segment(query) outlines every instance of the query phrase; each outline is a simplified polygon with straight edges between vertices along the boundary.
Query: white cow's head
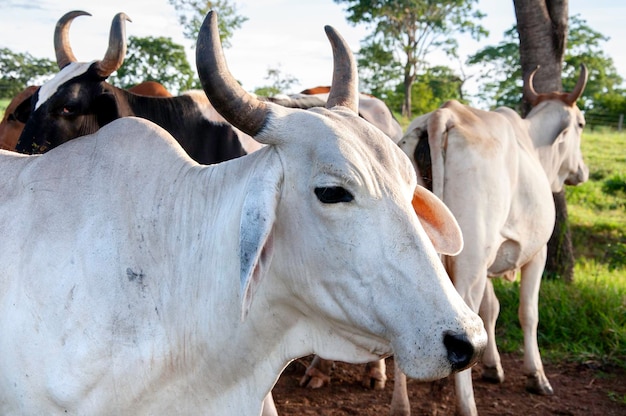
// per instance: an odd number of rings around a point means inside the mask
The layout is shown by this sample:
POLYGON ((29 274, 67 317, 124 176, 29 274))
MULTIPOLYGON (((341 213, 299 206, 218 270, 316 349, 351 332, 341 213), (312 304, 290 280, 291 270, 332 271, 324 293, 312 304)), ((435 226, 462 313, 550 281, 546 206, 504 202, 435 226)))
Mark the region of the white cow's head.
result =
POLYGON ((450 254, 460 251, 462 244, 460 230, 447 208, 429 192, 416 186, 415 173, 408 159, 388 137, 359 117, 356 66, 345 41, 329 26, 326 31, 333 48, 335 69, 331 91, 326 107, 307 110, 287 108, 259 100, 242 89, 227 69, 220 46, 215 13, 209 13, 200 31, 197 46, 198 71, 204 89, 215 108, 233 125, 268 146, 264 149, 277 163, 270 166, 249 186, 242 213, 240 242, 242 302, 242 320, 263 306, 289 311, 294 320, 307 325, 306 337, 315 352, 327 358, 351 361, 369 361, 395 352, 399 364, 410 377, 426 379, 441 377, 472 364, 482 352, 486 338, 482 322, 465 304, 456 292, 443 268, 433 244, 442 252, 450 254))
POLYGON ((533 88, 533 78, 538 68, 531 72, 524 85, 524 93, 527 100, 532 104, 533 108, 526 118, 531 124, 531 135, 537 149, 539 157, 551 183, 551 188, 554 193, 562 190, 564 184, 575 185, 585 182, 588 178, 589 171, 584 162, 580 148, 582 131, 585 125, 585 118, 575 103, 583 93, 587 80, 587 68, 581 64, 581 72, 574 90, 569 93, 562 93, 556 92, 545 94, 538 94, 533 88))

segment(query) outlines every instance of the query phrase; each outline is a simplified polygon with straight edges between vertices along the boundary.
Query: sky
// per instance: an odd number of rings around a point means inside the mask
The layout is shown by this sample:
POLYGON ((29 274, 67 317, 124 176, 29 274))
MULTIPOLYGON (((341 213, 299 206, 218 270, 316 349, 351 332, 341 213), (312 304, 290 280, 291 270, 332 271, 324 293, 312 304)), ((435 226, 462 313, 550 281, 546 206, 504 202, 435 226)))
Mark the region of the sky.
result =
MULTIPOLYGON (((324 25, 331 25, 341 33, 353 51, 358 51, 361 41, 368 33, 368 27, 350 25, 346 20, 345 6, 329 0, 234 0, 239 14, 249 18, 231 39, 231 47, 224 51, 230 72, 250 91, 270 83, 264 79, 269 68, 278 68, 282 74, 294 77, 299 81, 290 92, 296 92, 309 87, 330 84, 332 75, 332 53, 323 29, 324 25)), ((108 0, 104 1, 82 0, 0 0, 0 47, 23 53, 27 52, 38 58, 46 57, 54 60, 53 35, 56 22, 62 15, 71 10, 84 10, 93 16, 80 16, 73 21, 70 32, 70 40, 74 53, 79 61, 102 59, 107 47, 111 20, 116 13, 124 12, 133 20, 126 25, 127 36, 166 36, 187 49, 190 64, 195 68, 195 50, 192 41, 184 38, 174 9, 167 0, 108 0)), ((613 58, 618 73, 626 80, 626 50, 621 42, 626 41, 626 28, 623 22, 626 11, 626 2, 619 0, 569 0, 569 15, 579 14, 591 28, 610 38, 604 45, 606 53, 613 58)), ((461 61, 485 46, 501 42, 503 33, 515 23, 513 0, 479 0, 477 8, 487 15, 480 23, 490 32, 489 37, 478 42, 465 35, 456 35, 460 45, 461 61)), ((429 57, 432 64, 444 64, 458 71, 460 63, 448 60, 442 53, 435 53, 429 57)), ((463 66, 466 77, 476 73, 481 68, 463 66)))

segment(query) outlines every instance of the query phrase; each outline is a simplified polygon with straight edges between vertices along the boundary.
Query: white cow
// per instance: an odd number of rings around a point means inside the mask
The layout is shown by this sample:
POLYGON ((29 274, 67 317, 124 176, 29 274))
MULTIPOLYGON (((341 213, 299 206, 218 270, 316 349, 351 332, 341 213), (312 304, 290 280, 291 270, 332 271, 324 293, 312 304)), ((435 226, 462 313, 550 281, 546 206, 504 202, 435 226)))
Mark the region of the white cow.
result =
MULTIPOLYGON (((462 230, 466 244, 457 256, 445 256, 444 262, 457 290, 474 311, 479 311, 484 320, 488 334, 488 346, 482 360, 484 366, 483 377, 496 382, 503 381, 504 375, 495 340, 495 325, 500 308, 489 278, 503 275, 514 279, 516 270, 521 270, 519 318, 524 334, 524 370, 528 378, 527 389, 534 393, 550 395, 554 392, 544 372, 537 343, 538 294, 546 257, 546 245, 553 230, 555 215, 552 193, 560 191, 564 184, 576 185, 587 180, 588 170, 583 161, 580 149, 580 139, 585 120, 575 103, 586 86, 587 72, 583 65, 577 85, 572 93, 537 94, 533 87, 534 70, 525 84, 525 95, 533 105, 532 110, 524 120, 510 108, 500 108, 492 112, 477 110, 452 100, 434 112, 414 120, 399 145, 410 157, 420 177, 428 177, 427 171, 432 169, 432 188, 454 214, 462 230)), ((457 410, 462 415, 476 415, 476 408, 472 387, 471 373, 469 369, 455 375, 457 410)), ((401 394, 395 390, 392 403, 395 414, 409 414, 406 390, 401 394)), ((403 375, 396 373, 397 388, 405 389, 403 375)))
POLYGON ((481 319, 466 306, 450 282, 430 240, 443 252, 454 253, 462 247, 458 226, 444 204, 417 185, 409 160, 394 143, 356 114, 356 67, 345 43, 332 28, 327 28, 336 61, 329 107, 303 111, 258 101, 243 91, 227 69, 219 43, 216 16, 211 12, 202 26, 196 51, 200 80, 214 105, 226 119, 267 146, 250 155, 218 165, 202 166, 190 159, 167 132, 148 121, 135 118, 117 119, 94 134, 65 143, 43 155, 27 156, 0 151, 0 234, 2 239, 0 279, 0 415, 72 415, 155 414, 255 415, 284 367, 295 358, 316 352, 330 358, 364 363, 394 353, 400 366, 409 376, 427 380, 443 377, 475 363, 487 340, 481 319))
MULTIPOLYGON (((365 93, 359 93, 358 108, 359 115, 366 120, 377 127, 396 142, 403 137, 403 131, 401 126, 387 105, 383 101, 376 97, 365 93)), ((328 98, 330 87, 322 86, 307 89, 297 94, 283 95, 266 98, 271 101, 288 107, 309 108, 315 106, 324 106, 328 98)))

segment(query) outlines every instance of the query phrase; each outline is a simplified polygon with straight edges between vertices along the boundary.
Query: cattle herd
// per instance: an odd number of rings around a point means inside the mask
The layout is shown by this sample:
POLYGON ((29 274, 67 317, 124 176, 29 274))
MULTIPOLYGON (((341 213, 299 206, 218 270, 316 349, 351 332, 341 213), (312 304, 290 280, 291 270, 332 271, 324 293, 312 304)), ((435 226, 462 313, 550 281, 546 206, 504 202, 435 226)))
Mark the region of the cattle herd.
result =
POLYGON ((126 52, 125 13, 114 16, 108 48, 102 61, 78 62, 67 37, 72 19, 89 13, 73 10, 59 19, 53 36, 59 73, 43 85, 30 87, 11 102, 0 125, 0 262, 0 415, 68 414, 81 415, 152 414, 278 415, 270 391, 286 364, 301 356, 319 354, 303 376, 303 385, 320 388, 328 379, 329 359, 368 364, 366 376, 379 388, 385 385, 384 357, 395 354, 396 370, 391 415, 410 414, 405 377, 431 381, 454 374, 458 414, 477 415, 470 368, 481 359, 484 378, 499 382, 505 377, 494 338, 499 306, 490 277, 520 278, 520 322, 524 335, 524 367, 529 392, 548 395, 553 392, 543 368, 537 344, 539 286, 555 215, 551 193, 585 181, 589 175, 579 148, 584 119, 576 104, 588 79, 584 66, 574 92, 537 93, 532 86, 535 71, 527 75, 524 93, 534 108, 524 120, 507 107, 484 112, 453 101, 412 121, 405 133, 381 100, 359 92, 356 63, 343 38, 331 27, 324 28, 333 52, 334 67, 331 86, 290 96, 258 97, 245 91, 227 69, 219 39, 216 13, 209 12, 198 34, 196 60, 203 90, 173 96, 152 81, 126 91, 105 82, 123 63, 126 52))

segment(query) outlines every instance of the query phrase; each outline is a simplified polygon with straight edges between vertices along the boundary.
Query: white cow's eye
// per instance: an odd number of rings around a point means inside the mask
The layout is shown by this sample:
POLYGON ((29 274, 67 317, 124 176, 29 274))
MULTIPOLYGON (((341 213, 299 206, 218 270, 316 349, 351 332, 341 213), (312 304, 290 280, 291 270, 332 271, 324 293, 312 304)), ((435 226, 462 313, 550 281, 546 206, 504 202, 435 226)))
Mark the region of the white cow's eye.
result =
POLYGON ((315 187, 315 193, 319 200, 323 203, 332 203, 351 202, 355 197, 348 191, 342 187, 315 187))

